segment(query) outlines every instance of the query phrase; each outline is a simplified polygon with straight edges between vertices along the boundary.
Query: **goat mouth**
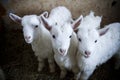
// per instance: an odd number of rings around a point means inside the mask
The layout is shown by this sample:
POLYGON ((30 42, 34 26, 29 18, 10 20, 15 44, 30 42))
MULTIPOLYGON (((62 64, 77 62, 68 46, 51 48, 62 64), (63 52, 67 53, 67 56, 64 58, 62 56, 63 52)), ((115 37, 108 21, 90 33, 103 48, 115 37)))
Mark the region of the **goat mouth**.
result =
POLYGON ((66 56, 66 54, 64 53, 59 52, 60 55, 62 56, 66 56))
POLYGON ((33 42, 31 41, 26 41, 27 44, 31 44, 33 42))
POLYGON ((89 55, 84 55, 85 58, 89 58, 89 55))
POLYGON ((65 56, 65 54, 61 53, 60 54, 61 56, 65 56))

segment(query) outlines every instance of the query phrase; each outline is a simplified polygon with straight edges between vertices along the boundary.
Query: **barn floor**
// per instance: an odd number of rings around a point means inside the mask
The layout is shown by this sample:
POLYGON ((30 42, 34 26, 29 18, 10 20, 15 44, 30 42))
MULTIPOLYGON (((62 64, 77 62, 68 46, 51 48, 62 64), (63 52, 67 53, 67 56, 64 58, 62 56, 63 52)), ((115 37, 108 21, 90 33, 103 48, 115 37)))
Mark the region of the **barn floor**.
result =
MULTIPOLYGON (((5 74, 6 78, 6 80, 60 80, 59 77, 59 75, 60 71, 58 67, 56 67, 56 72, 54 73, 49 73, 48 67, 48 63, 46 61, 46 66, 43 70, 42 72, 37 72, 37 60, 31 48, 31 45, 25 43, 22 32, 22 30, 6 30, 0 33, 1 38, 0 39, 0 41, 1 48, 0 53, 0 63, 1 67, 3 70, 5 74)), ((114 58, 113 58, 106 63, 97 68, 93 74, 90 78, 90 80, 120 80, 120 70, 114 70, 114 58)), ((66 80, 72 80, 73 75, 70 71, 65 79, 66 80)))

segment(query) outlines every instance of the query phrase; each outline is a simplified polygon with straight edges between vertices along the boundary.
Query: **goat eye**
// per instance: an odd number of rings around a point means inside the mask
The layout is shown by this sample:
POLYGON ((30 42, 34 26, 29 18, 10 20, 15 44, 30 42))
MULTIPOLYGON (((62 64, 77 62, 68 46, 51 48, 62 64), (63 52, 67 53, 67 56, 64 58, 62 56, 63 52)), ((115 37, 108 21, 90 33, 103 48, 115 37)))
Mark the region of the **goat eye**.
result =
POLYGON ((78 38, 79 42, 81 42, 81 38, 78 38))
POLYGON ((38 28, 38 25, 36 25, 35 28, 38 28))
POLYGON ((52 36, 55 40, 55 35, 53 35, 52 36))
POLYGON ((97 41, 98 40, 93 41, 96 43, 97 41))
POLYGON ((71 36, 70 34, 69 38, 73 37, 71 36))
POLYGON ((54 24, 57 25, 57 22, 54 24))

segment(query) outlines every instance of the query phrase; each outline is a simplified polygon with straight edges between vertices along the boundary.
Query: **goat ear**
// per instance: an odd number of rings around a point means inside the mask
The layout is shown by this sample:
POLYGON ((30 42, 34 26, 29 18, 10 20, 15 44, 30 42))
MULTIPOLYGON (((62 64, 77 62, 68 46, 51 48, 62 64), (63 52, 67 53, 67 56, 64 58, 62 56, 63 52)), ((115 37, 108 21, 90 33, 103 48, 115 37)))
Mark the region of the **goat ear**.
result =
POLYGON ((90 16, 94 16, 94 12, 91 10, 89 14, 90 16))
POLYGON ((43 16, 47 18, 49 17, 47 16, 49 16, 47 11, 46 11, 42 13, 43 16))
POLYGON ((99 30, 99 35, 102 36, 108 32, 109 28, 107 28, 103 29, 105 28, 99 30))
POLYGON ((47 19, 42 15, 41 18, 41 20, 46 28, 47 29, 50 31, 51 29, 51 27, 48 23, 47 19))
POLYGON ((75 32, 79 31, 78 30, 77 27, 78 27, 83 19, 83 18, 82 14, 78 19, 73 22, 72 26, 75 32))
POLYGON ((14 21, 18 23, 21 23, 22 18, 12 13, 9 13, 9 17, 14 21))

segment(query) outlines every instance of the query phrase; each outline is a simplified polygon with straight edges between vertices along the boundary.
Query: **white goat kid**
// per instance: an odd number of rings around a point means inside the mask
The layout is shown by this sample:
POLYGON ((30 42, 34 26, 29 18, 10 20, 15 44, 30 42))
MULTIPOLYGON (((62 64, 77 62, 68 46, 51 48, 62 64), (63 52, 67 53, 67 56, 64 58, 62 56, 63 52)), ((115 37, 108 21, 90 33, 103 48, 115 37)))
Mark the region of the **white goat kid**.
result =
POLYGON ((46 59, 47 57, 48 61, 50 70, 50 72, 54 72, 55 71, 54 68, 55 64, 54 66, 54 56, 53 56, 54 54, 52 48, 52 44, 50 40, 50 34, 49 32, 44 26, 40 20, 40 16, 43 15, 47 17, 48 16, 48 12, 45 12, 39 16, 35 15, 27 15, 22 18, 14 14, 10 13, 9 16, 12 20, 16 22, 21 23, 21 24, 23 27, 23 33, 26 43, 28 43, 32 45, 32 48, 35 53, 35 54, 37 57, 39 62, 38 67, 38 71, 41 71, 43 69, 44 65, 44 59, 46 59))
MULTIPOLYGON (((67 26, 71 26, 71 25, 72 18, 71 13, 67 8, 63 6, 58 6, 60 7, 57 7, 51 10, 50 14, 48 18, 46 18, 43 16, 41 16, 41 20, 42 20, 46 28, 50 31, 51 29, 51 32, 55 32, 50 34, 54 35, 53 36, 54 39, 55 35, 59 36, 58 33, 61 33, 57 31, 62 30, 60 38, 62 38, 63 34, 62 36, 62 31, 64 33, 64 37, 69 36, 73 35, 72 34, 73 29, 70 27, 70 30, 69 27, 68 28, 67 30, 66 28, 66 32, 64 32, 64 28, 67 27, 67 26)), ((67 39, 68 41, 69 42, 65 43, 64 42, 63 40, 62 43, 58 43, 60 42, 58 40, 54 41, 53 40, 53 44, 54 44, 56 45, 52 45, 57 48, 58 47, 61 45, 59 44, 67 44, 63 46, 65 48, 57 50, 61 53, 65 53, 66 55, 69 45, 70 39, 69 38, 67 39)))
MULTIPOLYGON (((46 18, 43 17, 45 16, 41 16, 42 20, 45 25, 46 28, 50 31, 52 42, 53 47, 55 55, 54 56, 56 62, 60 68, 61 70, 60 78, 64 78, 65 77, 67 73, 66 69, 68 70, 72 70, 74 72, 75 78, 76 79, 80 78, 79 77, 78 75, 79 70, 77 64, 76 58, 77 48, 78 41, 76 35, 73 30, 73 28, 76 26, 72 26, 71 21, 72 19, 69 14, 68 15, 65 8, 65 11, 63 10, 62 9, 60 13, 59 11, 59 16, 57 13, 53 13, 58 15, 50 15, 50 17, 48 17, 48 19, 46 18), (49 21, 50 19, 49 18, 51 18, 51 16, 56 20, 54 20, 53 24, 49 24, 48 20, 49 21)), ((76 25, 75 23, 74 25, 76 25)))
POLYGON ((78 47, 79 51, 77 55, 78 63, 80 70, 80 79, 83 80, 87 80, 92 74, 96 68, 96 66, 100 66, 99 65, 104 63, 108 60, 114 55, 118 55, 118 62, 116 66, 116 68, 120 67, 120 23, 113 23, 104 27, 105 28, 99 29, 95 29, 100 25, 101 21, 99 16, 98 20, 97 17, 94 16, 93 18, 89 16, 91 16, 90 14, 84 18, 82 18, 81 23, 79 26, 78 30, 77 35, 79 41, 79 45, 78 47), (96 21, 95 19, 96 17, 96 21))
POLYGON ((76 80, 78 76, 77 75, 79 70, 78 69, 77 63, 76 60, 77 44, 77 38, 75 34, 74 32, 73 34, 73 30, 70 23, 67 23, 62 26, 57 26, 49 27, 51 35, 53 47, 55 55, 54 56, 56 62, 60 68, 61 70, 60 78, 64 78, 67 72, 66 73, 66 69, 71 70, 74 72, 76 80))

